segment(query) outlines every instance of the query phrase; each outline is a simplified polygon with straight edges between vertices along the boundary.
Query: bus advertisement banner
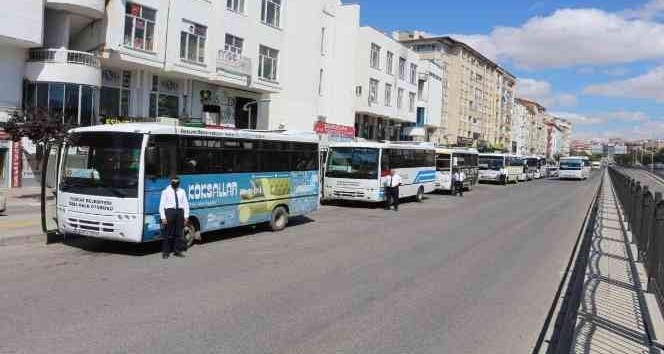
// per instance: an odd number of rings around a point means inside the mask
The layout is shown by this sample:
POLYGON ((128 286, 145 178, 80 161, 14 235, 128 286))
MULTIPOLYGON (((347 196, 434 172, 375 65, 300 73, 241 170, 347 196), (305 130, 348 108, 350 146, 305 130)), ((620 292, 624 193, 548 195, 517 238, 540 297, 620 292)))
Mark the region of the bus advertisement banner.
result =
MULTIPOLYGON (((318 209, 319 183, 319 171, 304 171, 302 172, 253 173, 244 173, 209 175, 180 175, 181 186, 187 193, 191 211, 190 214, 198 219, 202 232, 269 221, 274 208, 279 205, 286 205, 291 216, 304 214, 318 209)), ((162 178, 153 180, 146 180, 145 191, 145 212, 146 218, 143 241, 157 238, 160 232, 159 205, 162 190, 168 186, 170 180, 162 178)))

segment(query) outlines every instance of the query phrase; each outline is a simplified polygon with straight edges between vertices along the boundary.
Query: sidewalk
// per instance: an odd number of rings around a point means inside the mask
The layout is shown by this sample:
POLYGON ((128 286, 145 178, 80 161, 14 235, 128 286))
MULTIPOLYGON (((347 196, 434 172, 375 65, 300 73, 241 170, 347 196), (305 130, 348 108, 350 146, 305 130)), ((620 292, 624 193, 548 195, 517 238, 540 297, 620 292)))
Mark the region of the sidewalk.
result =
POLYGON ((42 241, 44 238, 41 228, 41 210, 40 187, 23 187, 13 189, 3 190, 7 195, 7 208, 5 212, 0 214, 0 246, 9 244, 42 241))
POLYGON ((622 218, 608 173, 606 173, 599 201, 600 204, 587 267, 582 298, 577 315, 573 351, 575 353, 660 353, 659 349, 652 347, 646 323, 648 315, 643 293, 645 275, 640 275, 629 243, 628 236, 623 230, 622 218))

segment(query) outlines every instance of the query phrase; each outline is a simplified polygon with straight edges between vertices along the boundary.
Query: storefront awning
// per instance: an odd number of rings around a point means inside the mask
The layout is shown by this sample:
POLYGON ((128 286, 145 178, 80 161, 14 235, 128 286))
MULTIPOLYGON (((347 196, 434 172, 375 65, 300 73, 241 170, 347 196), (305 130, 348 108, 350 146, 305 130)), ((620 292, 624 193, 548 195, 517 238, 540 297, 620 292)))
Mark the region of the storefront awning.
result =
POLYGON ((409 128, 408 136, 411 137, 426 137, 426 129, 423 127, 411 127, 413 128, 409 128))

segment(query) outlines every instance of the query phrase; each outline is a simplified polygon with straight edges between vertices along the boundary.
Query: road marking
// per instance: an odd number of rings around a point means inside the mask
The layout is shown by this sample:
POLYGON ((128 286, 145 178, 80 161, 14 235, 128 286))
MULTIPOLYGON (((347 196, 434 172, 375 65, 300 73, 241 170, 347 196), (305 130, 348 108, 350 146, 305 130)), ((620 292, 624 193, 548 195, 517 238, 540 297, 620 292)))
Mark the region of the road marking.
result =
POLYGON ((24 220, 22 221, 4 222, 0 222, 0 229, 7 230, 36 226, 40 225, 40 221, 38 220, 24 220))

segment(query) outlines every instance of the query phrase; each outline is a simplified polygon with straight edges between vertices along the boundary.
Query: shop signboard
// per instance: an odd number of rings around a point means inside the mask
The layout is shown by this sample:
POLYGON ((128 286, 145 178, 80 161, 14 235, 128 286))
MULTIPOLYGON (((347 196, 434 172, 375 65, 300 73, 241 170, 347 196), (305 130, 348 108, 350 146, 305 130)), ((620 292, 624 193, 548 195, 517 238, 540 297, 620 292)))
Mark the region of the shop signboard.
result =
POLYGON ((347 126, 327 123, 320 121, 315 123, 314 130, 317 134, 325 134, 333 136, 341 137, 346 138, 355 138, 355 128, 351 126, 347 126))
POLYGON ((461 137, 457 137, 457 144, 458 146, 469 147, 473 145, 474 141, 474 139, 473 138, 461 137))
POLYGON ((12 188, 21 187, 21 154, 22 156, 21 149, 22 151, 21 143, 18 141, 13 142, 12 155, 12 169, 11 167, 12 175, 12 188))

